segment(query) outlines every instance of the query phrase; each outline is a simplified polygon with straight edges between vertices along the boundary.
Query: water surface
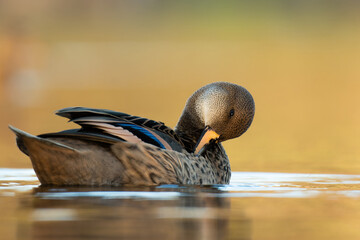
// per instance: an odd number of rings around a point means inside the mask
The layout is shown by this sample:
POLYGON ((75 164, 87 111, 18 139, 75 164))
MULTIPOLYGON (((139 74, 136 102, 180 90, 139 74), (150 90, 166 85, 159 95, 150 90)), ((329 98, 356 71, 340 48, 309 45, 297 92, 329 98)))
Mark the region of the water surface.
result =
POLYGON ((257 172, 233 172, 231 184, 199 187, 189 186, 166 185, 155 187, 138 187, 66 188, 41 187, 32 169, 17 169, 1 168, 0 172, 1 232, 5 239, 360 239, 360 233, 357 229, 360 222, 360 175, 275 173, 257 172))

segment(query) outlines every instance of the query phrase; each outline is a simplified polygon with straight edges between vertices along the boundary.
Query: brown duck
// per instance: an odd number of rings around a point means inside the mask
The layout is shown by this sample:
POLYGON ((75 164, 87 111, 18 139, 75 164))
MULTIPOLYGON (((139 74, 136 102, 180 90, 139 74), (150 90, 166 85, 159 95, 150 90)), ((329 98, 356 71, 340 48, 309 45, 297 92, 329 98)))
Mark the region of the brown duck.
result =
POLYGON ((91 185, 95 186, 106 185, 117 186, 125 184, 142 185, 175 184, 229 184, 231 173, 229 160, 221 144, 222 141, 238 137, 248 129, 253 119, 255 107, 251 94, 241 86, 225 82, 217 82, 205 86, 196 91, 188 100, 181 116, 174 131, 160 122, 109 110, 76 107, 61 109, 55 114, 68 118, 72 122, 79 124, 82 128, 34 136, 10 126, 11 130, 16 134, 18 146, 22 152, 29 156, 38 178, 43 185, 91 185))

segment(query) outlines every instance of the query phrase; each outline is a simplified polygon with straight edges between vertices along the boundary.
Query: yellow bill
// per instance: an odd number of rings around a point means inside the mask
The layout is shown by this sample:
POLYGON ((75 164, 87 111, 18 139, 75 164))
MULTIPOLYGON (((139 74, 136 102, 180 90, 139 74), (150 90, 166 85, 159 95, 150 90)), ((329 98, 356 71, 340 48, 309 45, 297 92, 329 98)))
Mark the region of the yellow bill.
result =
POLYGON ((216 140, 221 136, 218 134, 213 130, 209 127, 206 127, 203 131, 195 147, 195 151, 193 152, 197 155, 200 155, 205 149, 205 147, 209 144, 211 140, 216 140))

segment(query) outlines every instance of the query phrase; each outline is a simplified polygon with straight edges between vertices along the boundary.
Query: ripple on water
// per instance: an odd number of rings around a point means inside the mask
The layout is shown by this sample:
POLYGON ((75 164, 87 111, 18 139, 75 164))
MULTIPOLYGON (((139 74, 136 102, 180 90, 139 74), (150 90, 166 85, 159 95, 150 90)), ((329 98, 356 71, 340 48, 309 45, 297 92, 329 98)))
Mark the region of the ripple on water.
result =
MULTIPOLYGON (((77 190, 66 188, 50 188, 45 191, 40 191, 35 194, 42 198, 57 198, 66 199, 74 198, 91 197, 107 199, 134 199, 138 198, 154 200, 169 200, 198 192, 219 197, 233 197, 237 198, 252 197, 283 198, 311 198, 321 196, 340 196, 354 198, 360 198, 360 175, 326 174, 275 173, 261 172, 233 172, 230 185, 216 185, 204 187, 190 187, 174 185, 164 185, 152 188, 138 188, 129 190, 129 188, 109 188, 105 190, 94 188, 77 190)), ((20 169, 0 168, 0 196, 13 196, 18 192, 29 191, 37 187, 39 183, 33 169, 20 169)))

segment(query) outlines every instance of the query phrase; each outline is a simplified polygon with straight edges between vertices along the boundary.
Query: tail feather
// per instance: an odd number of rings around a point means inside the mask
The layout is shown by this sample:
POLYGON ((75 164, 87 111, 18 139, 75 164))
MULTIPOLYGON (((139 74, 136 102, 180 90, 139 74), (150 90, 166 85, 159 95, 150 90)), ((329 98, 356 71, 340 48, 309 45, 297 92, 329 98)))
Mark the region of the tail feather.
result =
POLYGON ((41 183, 50 184, 55 181, 56 173, 61 173, 63 164, 57 156, 72 158, 77 158, 80 154, 76 149, 54 141, 50 139, 42 138, 32 135, 16 128, 12 126, 8 127, 16 134, 17 138, 17 144, 20 150, 24 153, 29 156, 32 162, 33 167, 41 183))
POLYGON ((28 143, 33 144, 41 146, 42 145, 46 145, 46 147, 51 147, 60 148, 64 150, 65 151, 76 151, 76 149, 70 147, 60 143, 51 140, 38 137, 30 134, 26 132, 9 125, 10 130, 14 132, 17 137, 17 144, 21 151, 27 155, 29 156, 29 153, 27 147, 28 143), (24 143, 27 142, 26 144, 24 143))

